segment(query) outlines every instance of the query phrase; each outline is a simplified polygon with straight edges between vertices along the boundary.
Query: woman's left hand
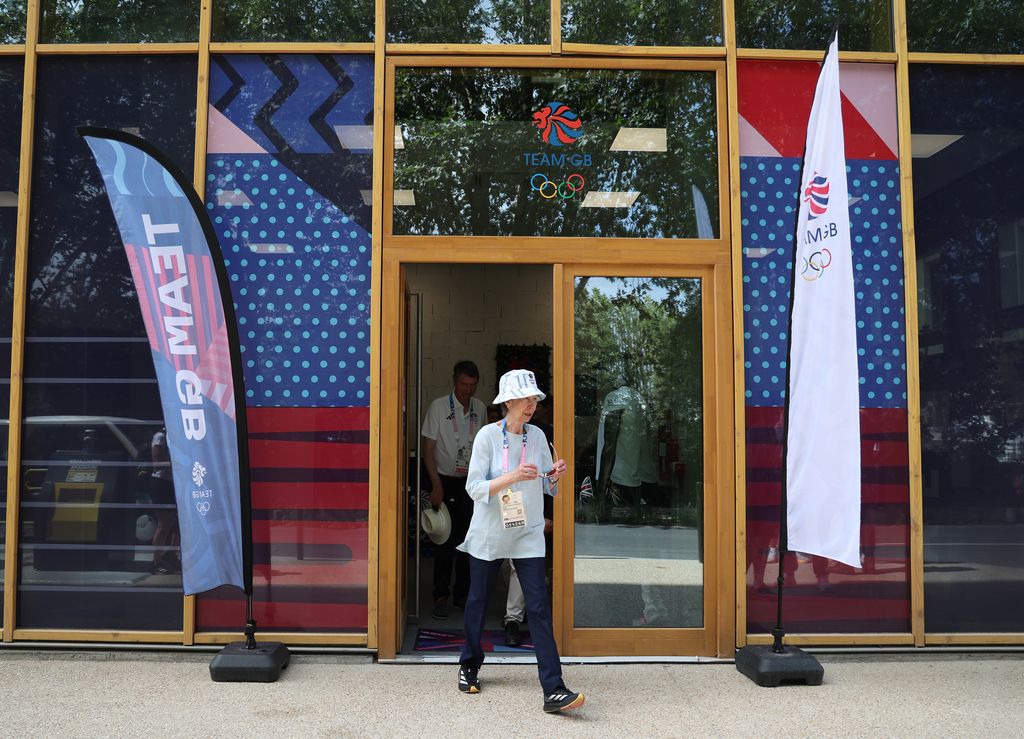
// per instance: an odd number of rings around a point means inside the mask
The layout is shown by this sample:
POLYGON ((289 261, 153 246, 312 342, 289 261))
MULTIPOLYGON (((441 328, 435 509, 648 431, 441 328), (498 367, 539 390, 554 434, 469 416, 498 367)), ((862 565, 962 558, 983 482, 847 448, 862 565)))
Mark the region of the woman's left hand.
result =
POLYGON ((567 466, 564 459, 558 459, 555 463, 553 467, 546 477, 553 483, 558 481, 562 475, 564 475, 567 469, 567 466))

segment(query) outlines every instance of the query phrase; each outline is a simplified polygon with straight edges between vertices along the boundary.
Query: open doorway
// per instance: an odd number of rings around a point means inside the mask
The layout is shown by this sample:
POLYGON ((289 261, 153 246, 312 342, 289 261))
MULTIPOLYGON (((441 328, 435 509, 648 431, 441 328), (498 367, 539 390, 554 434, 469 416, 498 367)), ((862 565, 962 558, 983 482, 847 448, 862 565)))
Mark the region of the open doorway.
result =
MULTIPOLYGON (((454 416, 453 368, 459 361, 472 361, 480 372, 475 394, 486 410, 484 418, 476 419, 467 414, 462 435, 501 418, 499 409, 490 403, 496 393, 498 377, 510 368, 525 368, 536 372, 538 383, 550 396, 531 423, 540 426, 552 441, 553 404, 552 389, 552 268, 548 265, 421 264, 404 266, 407 306, 404 441, 403 449, 408 462, 406 474, 405 593, 407 625, 399 652, 407 656, 457 655, 463 640, 463 610, 456 578, 462 553, 456 553, 448 582, 441 582, 445 568, 434 565, 445 553, 422 529, 422 511, 430 506, 431 480, 424 459, 425 451, 421 432, 430 403, 438 398, 447 398, 454 416), (448 593, 442 605, 439 593, 448 593)), ((509 653, 530 653, 529 625, 514 598, 508 599, 510 574, 506 566, 489 603, 484 639, 484 650, 509 653), (517 623, 521 641, 517 647, 506 644, 506 619, 517 623)), ((551 547, 549 542, 548 555, 550 573, 551 547)))

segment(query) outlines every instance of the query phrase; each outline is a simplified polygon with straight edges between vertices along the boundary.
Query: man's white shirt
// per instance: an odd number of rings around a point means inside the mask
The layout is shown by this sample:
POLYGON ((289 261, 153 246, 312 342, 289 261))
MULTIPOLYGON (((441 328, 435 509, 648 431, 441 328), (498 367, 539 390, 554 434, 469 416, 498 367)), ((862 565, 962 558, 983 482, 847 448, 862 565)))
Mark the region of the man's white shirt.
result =
POLYGON ((456 465, 460 448, 464 448, 467 466, 475 435, 486 422, 486 408, 482 401, 472 397, 467 412, 451 392, 431 402, 425 415, 421 430, 421 435, 436 441, 435 458, 438 473, 447 476, 466 476, 466 470, 457 470, 456 465))

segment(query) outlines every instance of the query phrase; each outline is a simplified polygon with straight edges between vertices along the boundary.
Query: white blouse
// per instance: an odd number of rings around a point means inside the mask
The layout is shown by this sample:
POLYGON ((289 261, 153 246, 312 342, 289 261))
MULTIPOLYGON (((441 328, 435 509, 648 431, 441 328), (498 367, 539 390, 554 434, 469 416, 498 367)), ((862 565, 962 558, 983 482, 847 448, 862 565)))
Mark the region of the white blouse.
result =
POLYGON ((508 470, 503 469, 503 437, 501 421, 484 426, 475 437, 467 479, 466 490, 475 503, 466 539, 456 548, 478 559, 491 561, 508 558, 533 558, 545 556, 543 494, 556 496, 558 488, 542 475, 553 467, 550 448, 543 432, 536 426, 526 424, 527 442, 525 462, 537 465, 540 475, 533 480, 516 483, 513 487, 522 492, 527 526, 506 530, 502 520, 500 494, 492 497, 489 493, 490 481, 519 466, 523 452, 522 434, 507 433, 508 443, 508 470))

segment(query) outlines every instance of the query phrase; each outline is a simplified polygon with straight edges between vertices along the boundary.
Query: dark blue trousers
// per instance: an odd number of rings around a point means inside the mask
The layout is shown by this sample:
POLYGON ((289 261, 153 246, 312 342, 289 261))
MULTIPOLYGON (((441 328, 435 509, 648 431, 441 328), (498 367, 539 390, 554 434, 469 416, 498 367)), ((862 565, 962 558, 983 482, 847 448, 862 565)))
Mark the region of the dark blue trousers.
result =
MULTIPOLYGON (((554 638, 545 582, 545 558, 512 559, 523 590, 529 625, 529 633, 533 642, 538 665, 539 680, 545 695, 554 692, 563 687, 560 659, 554 638)), ((461 664, 479 668, 484 661, 485 655, 481 647, 481 639, 486 619, 487 606, 495 583, 499 576, 502 560, 486 561, 469 555, 470 588, 465 607, 464 618, 466 641, 460 660, 461 664)))

